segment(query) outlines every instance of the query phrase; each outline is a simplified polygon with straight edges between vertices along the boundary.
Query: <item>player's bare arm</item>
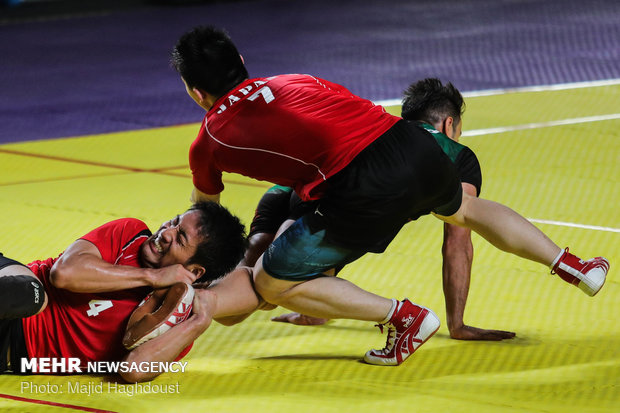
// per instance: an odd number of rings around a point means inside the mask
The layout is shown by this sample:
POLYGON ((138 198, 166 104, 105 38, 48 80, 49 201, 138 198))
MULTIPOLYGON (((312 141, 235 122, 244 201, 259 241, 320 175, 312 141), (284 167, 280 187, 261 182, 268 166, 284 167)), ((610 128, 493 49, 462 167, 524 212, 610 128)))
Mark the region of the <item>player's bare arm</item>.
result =
MULTIPOLYGON (((464 312, 467 300, 471 276, 471 271, 473 256, 473 248, 470 229, 445 223, 444 228, 444 240, 442 248, 443 262, 442 274, 443 278, 443 287, 446 306, 447 324, 451 338, 463 340, 499 340, 513 338, 516 333, 507 331, 482 329, 470 326, 464 324, 464 312)), ((476 196, 476 189, 472 184, 462 183, 463 190, 472 196, 476 196)))
POLYGON ((145 286, 156 288, 169 286, 177 282, 184 282, 190 284, 195 280, 196 276, 179 264, 172 265, 160 268, 141 268, 111 264, 103 260, 100 252, 90 241, 78 240, 71 244, 53 266, 50 275, 50 280, 54 286, 75 292, 86 293, 116 291, 145 286))

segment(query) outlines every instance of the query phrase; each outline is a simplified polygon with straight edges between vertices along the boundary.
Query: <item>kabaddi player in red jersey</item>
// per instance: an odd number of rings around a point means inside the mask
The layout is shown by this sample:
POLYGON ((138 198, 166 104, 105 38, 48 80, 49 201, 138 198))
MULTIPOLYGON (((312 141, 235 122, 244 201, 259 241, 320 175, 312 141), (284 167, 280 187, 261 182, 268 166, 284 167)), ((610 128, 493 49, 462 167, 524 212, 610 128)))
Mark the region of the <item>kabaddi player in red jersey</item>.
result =
MULTIPOLYGON (((461 93, 450 83, 443 84, 439 79, 428 78, 413 83, 405 90, 402 108, 403 119, 421 122, 423 128, 427 129, 445 150, 455 165, 464 191, 473 196, 479 196, 482 186, 482 174, 479 162, 473 151, 458 142, 462 132, 464 101, 461 93)), ((468 295, 473 257, 473 246, 471 238, 471 231, 467 228, 444 223, 442 252, 443 260, 442 272, 448 330, 452 338, 463 340, 501 340, 516 337, 514 332, 478 328, 464 323, 464 313, 468 295)), ((244 258, 255 262, 259 255, 252 254, 254 244, 269 244, 273 239, 281 223, 288 219, 298 216, 295 196, 279 188, 274 188, 265 194, 259 203, 248 237, 250 246, 244 258)), ((273 321, 287 322, 300 325, 319 325, 325 323, 326 319, 316 318, 297 313, 288 313, 272 318, 273 321)))
MULTIPOLYGON (((179 282, 190 284, 196 281, 209 282, 220 278, 233 268, 243 254, 246 244, 244 229, 239 220, 218 204, 205 202, 196 204, 185 213, 165 223, 154 235, 141 220, 130 218, 116 220, 98 227, 70 245, 59 257, 30 263, 27 267, 0 255, 0 319, 1 369, 5 372, 9 360, 13 371, 20 371, 20 358, 79 358, 83 369, 91 361, 171 361, 186 355, 193 341, 210 325, 212 316, 227 315, 235 310, 215 307, 227 303, 225 297, 220 303, 211 291, 196 288, 192 316, 185 322, 172 328, 172 334, 164 334, 145 343, 129 353, 121 344, 129 316, 152 289, 166 287, 179 282)), ((259 304, 253 292, 247 271, 237 271, 228 283, 245 283, 251 310, 259 304)), ((151 379, 157 375, 129 372, 124 378, 134 382, 151 379)), ((240 312, 247 312, 249 308, 245 307, 240 312)))
POLYGON ((382 252, 406 222, 431 212, 445 222, 470 228, 501 249, 548 266, 564 280, 577 286, 592 297, 603 287, 609 264, 603 257, 583 261, 559 247, 527 220, 505 206, 464 193, 454 165, 429 132, 420 126, 385 113, 382 108, 352 94, 339 85, 307 75, 285 75, 251 79, 235 46, 226 33, 213 27, 199 27, 181 36, 173 51, 172 60, 184 83, 189 96, 207 112, 200 132, 190 151, 190 162, 195 188, 192 199, 219 201, 223 187, 221 175, 224 170, 294 188, 303 201, 320 200, 317 208, 299 219, 271 244, 254 269, 254 280, 257 291, 267 302, 320 318, 349 318, 376 322, 389 328, 386 348, 367 352, 364 360, 370 364, 399 365, 436 332, 440 321, 431 310, 405 299, 401 301, 380 297, 339 278, 323 276, 326 271, 353 261, 368 252, 382 252))

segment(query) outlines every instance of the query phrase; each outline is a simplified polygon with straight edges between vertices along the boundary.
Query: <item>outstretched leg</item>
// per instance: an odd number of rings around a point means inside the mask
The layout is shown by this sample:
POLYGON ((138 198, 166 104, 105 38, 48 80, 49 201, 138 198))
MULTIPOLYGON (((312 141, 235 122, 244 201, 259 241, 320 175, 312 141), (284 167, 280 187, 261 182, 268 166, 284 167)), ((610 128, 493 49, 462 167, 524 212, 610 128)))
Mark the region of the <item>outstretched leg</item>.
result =
POLYGON ((473 230, 499 249, 548 266, 564 280, 577 286, 590 296, 595 295, 603 286, 609 266, 607 259, 599 257, 587 261, 583 261, 559 247, 541 231, 526 219, 511 209, 499 203, 474 197, 463 192, 463 200, 460 209, 453 215, 448 217, 435 215, 448 223, 467 227, 473 230))
POLYGON ((267 301, 310 316, 328 318, 345 318, 378 322, 382 332, 386 326, 388 335, 386 346, 380 350, 371 350, 366 353, 364 359, 368 364, 398 366, 409 357, 437 331, 440 325, 439 317, 429 309, 413 303, 407 299, 400 301, 384 298, 364 290, 345 280, 334 277, 322 277, 302 282, 292 282, 274 278, 264 271, 259 261, 255 269, 256 274, 255 283, 258 291, 267 301))
POLYGON ((433 312, 426 308, 412 303, 408 300, 399 301, 383 297, 364 290, 344 279, 323 275, 327 270, 344 265, 358 258, 363 253, 334 245, 324 239, 325 231, 311 232, 303 218, 298 220, 278 238, 274 242, 254 267, 254 279, 257 292, 268 302, 311 316, 325 318, 344 318, 376 322, 387 327, 389 336, 386 347, 382 350, 370 352, 365 359, 368 363, 386 365, 398 365, 406 359, 422 344, 432 336, 439 327, 439 320, 433 312))

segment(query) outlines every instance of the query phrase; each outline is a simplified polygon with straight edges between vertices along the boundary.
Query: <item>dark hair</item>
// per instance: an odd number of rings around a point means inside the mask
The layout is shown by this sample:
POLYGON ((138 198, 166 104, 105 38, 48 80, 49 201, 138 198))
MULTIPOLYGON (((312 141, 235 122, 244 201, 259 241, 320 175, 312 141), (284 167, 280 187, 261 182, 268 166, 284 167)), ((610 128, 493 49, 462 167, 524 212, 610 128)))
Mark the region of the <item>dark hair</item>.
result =
POLYGON ((216 97, 220 97, 237 85, 249 77, 240 55, 228 34, 222 30, 209 26, 199 26, 181 36, 172 52, 171 63, 190 88, 198 88, 216 97))
POLYGON ((443 122, 448 116, 453 117, 457 125, 465 109, 464 99, 458 89, 450 83, 443 85, 439 79, 433 78, 426 78, 410 85, 404 93, 401 116, 407 120, 414 120, 428 122, 434 125, 443 122))
POLYGON ((200 211, 199 234, 204 238, 197 247, 196 253, 189 259, 186 265, 197 264, 205 268, 205 274, 198 281, 202 282, 211 281, 224 276, 233 269, 242 258, 247 247, 247 240, 244 227, 239 218, 230 213, 226 208, 215 202, 197 202, 188 211, 200 211))

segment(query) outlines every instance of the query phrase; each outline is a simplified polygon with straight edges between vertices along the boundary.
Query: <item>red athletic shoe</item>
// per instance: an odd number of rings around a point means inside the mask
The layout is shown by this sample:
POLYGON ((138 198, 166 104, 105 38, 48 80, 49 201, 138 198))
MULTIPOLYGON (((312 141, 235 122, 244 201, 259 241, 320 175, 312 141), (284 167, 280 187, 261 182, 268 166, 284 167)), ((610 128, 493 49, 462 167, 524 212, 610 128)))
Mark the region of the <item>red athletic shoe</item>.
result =
POLYGON ((440 325, 440 320, 431 310, 425 307, 414 304, 407 299, 402 300, 404 301, 399 302, 390 320, 385 324, 378 324, 382 332, 384 325, 388 327, 388 334, 386 346, 383 350, 371 350, 366 353, 364 359, 367 363, 377 365, 400 365, 436 332, 440 325))
POLYGON ((610 265, 607 259, 600 257, 593 258, 585 261, 570 253, 567 247, 561 257, 553 267, 551 273, 556 274, 561 278, 569 283, 579 287, 584 292, 590 296, 596 295, 604 285, 610 265))

